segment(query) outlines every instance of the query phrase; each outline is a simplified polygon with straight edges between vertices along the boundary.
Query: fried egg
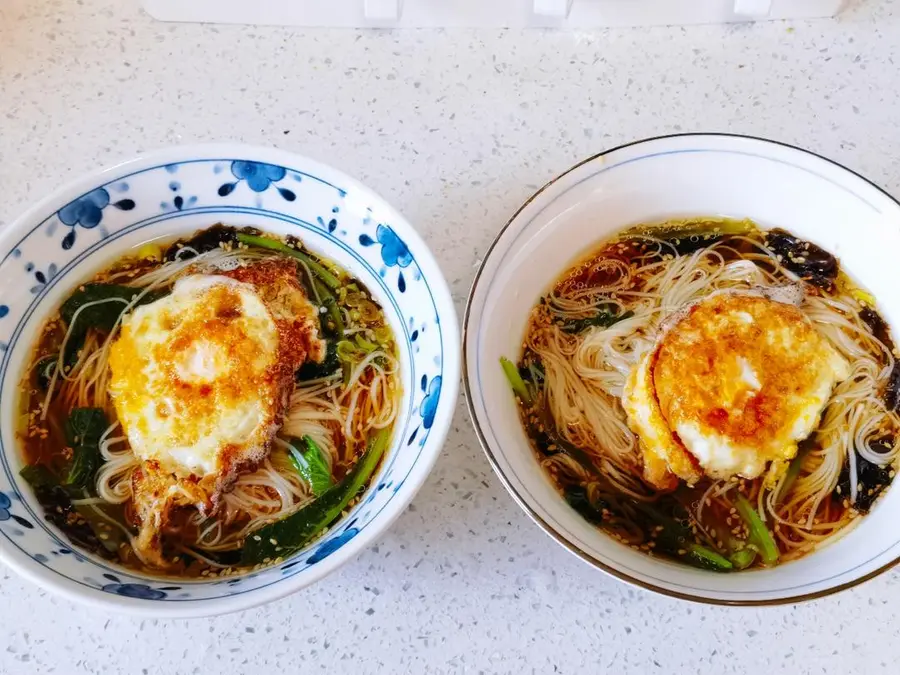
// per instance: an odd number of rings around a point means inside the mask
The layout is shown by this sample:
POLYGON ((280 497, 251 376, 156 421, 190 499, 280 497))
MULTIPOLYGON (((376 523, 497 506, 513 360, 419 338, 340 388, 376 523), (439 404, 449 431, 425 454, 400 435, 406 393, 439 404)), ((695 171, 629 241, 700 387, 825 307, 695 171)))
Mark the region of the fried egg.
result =
POLYGON ((241 472, 254 469, 269 453, 292 390, 294 373, 307 359, 322 360, 325 346, 318 336, 317 313, 299 283, 295 264, 275 259, 215 275, 192 275, 178 280, 169 295, 135 310, 123 320, 120 333, 110 350, 110 391, 118 418, 141 467, 132 477, 135 507, 142 529, 137 543, 146 557, 159 560, 159 536, 174 506, 192 506, 209 515, 215 511, 222 492, 228 490, 241 472))
POLYGON ((644 478, 660 489, 672 489, 679 478, 691 484, 705 475, 718 480, 732 477, 757 478, 769 468, 769 476, 774 480, 797 452, 798 442, 808 437, 817 426, 835 385, 849 376, 850 366, 797 307, 751 293, 725 292, 713 294, 676 315, 631 372, 622 398, 630 429, 638 436, 644 460, 644 478))

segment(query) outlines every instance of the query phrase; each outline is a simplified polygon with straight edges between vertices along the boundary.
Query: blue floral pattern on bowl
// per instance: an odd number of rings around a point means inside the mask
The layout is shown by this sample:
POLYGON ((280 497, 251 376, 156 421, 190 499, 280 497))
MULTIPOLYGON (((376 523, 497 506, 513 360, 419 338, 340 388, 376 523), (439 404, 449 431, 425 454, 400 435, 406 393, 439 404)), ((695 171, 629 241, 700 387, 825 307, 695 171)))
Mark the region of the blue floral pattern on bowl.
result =
POLYGON ((309 565, 323 560, 337 551, 358 534, 359 530, 354 527, 346 528, 341 534, 329 538, 325 543, 320 545, 308 560, 309 565))
POLYGON ((148 578, 77 550, 45 520, 30 489, 18 476, 20 464, 13 430, 0 429, 0 557, 42 567, 49 584, 84 586, 97 594, 124 598, 129 602, 172 603, 173 607, 261 592, 273 596, 273 585, 314 575, 312 567, 347 557, 374 537, 396 507, 391 502, 408 482, 407 502, 425 477, 414 469, 418 462, 433 463, 441 438, 429 445, 437 409, 446 407, 446 424, 454 404, 441 390, 442 379, 458 380, 456 318, 446 285, 427 252, 401 218, 375 195, 336 171, 301 158, 273 153, 284 161, 258 161, 259 152, 269 160, 272 151, 256 151, 244 156, 205 156, 173 162, 162 153, 159 161, 140 160, 103 175, 103 182, 87 186, 82 195, 56 206, 40 222, 13 225, 21 236, 6 239, 0 247, 0 284, 6 289, 0 314, 0 391, 4 400, 17 395, 22 364, 27 363, 31 346, 20 338, 25 327, 39 325, 52 307, 102 262, 156 236, 183 236, 217 222, 235 225, 253 225, 273 232, 296 235, 312 248, 350 268, 376 295, 396 329, 404 371, 404 401, 391 450, 370 490, 348 517, 318 541, 276 567, 225 580, 186 582, 148 578), (425 252, 427 264, 419 264, 418 252, 425 252), (427 390, 418 385, 423 376, 429 384, 427 390), (47 247, 48 237, 58 244, 47 247))
POLYGON ((4 494, 0 492, 0 521, 10 520, 10 514, 9 509, 11 506, 11 500, 4 494))
POLYGON ((110 202, 109 192, 102 188, 98 188, 68 204, 59 211, 59 219, 66 225, 73 227, 77 225, 90 230, 95 227, 101 222, 103 215, 103 210, 110 202))
POLYGON ((137 599, 150 600, 162 600, 167 597, 167 593, 163 591, 154 589, 148 586, 140 584, 128 583, 124 584, 120 583, 110 583, 102 586, 101 589, 106 592, 137 599))
POLYGON ((442 376, 437 376, 432 379, 428 389, 428 392, 424 398, 421 405, 421 415, 423 419, 423 428, 430 429, 433 425, 438 406, 440 399, 442 384, 442 376))
MULTIPOLYGON (((74 245, 76 237, 76 225, 86 229, 92 229, 98 226, 103 219, 103 211, 110 203, 110 194, 105 188, 97 188, 71 202, 59 210, 57 215, 61 223, 71 228, 62 241, 63 249, 69 249, 74 245)), ((131 199, 125 198, 111 204, 116 208, 125 211, 131 211, 135 206, 135 202, 131 199)))
MULTIPOLYGON (((231 170, 237 181, 222 184, 218 190, 218 194, 223 197, 230 195, 241 181, 246 181, 248 187, 255 193, 265 192, 272 185, 285 178, 287 170, 283 167, 258 162, 246 161, 232 161, 231 170)), ((285 187, 276 186, 277 192, 286 200, 292 203, 296 198, 295 192, 285 187)))

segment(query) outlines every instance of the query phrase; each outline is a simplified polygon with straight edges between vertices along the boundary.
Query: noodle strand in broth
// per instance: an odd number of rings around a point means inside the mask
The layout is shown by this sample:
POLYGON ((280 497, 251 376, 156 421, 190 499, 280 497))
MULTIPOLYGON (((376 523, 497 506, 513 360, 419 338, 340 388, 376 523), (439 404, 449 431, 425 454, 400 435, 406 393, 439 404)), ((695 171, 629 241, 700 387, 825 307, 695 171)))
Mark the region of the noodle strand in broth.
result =
MULTIPOLYGON (((307 362, 297 373, 293 390, 288 392, 279 430, 262 460, 237 475, 218 497, 216 509, 173 507, 161 531, 166 574, 205 576, 241 573, 241 553, 249 536, 271 524, 302 517, 319 493, 297 464, 313 461, 328 478, 332 490, 342 490, 341 481, 380 434, 389 434, 399 414, 400 370, 392 334, 381 309, 361 283, 330 263, 300 251, 299 242, 266 239, 258 232, 216 226, 187 241, 153 249, 148 257, 127 258, 80 288, 86 299, 97 289, 108 296, 82 302, 68 317, 50 320, 37 347, 22 407, 28 422, 22 434, 29 479, 49 514, 57 501, 64 518, 54 521, 79 544, 94 553, 140 569, 160 567, 159 558, 142 551, 138 523, 136 486, 146 481, 147 463, 132 450, 112 394, 110 357, 124 321, 134 310, 170 293, 178 280, 199 275, 220 275, 272 261, 290 261, 315 310, 326 349, 322 363, 307 362), (70 483, 83 448, 72 447, 70 432, 73 413, 96 410, 108 424, 96 440, 96 465, 89 484, 77 490, 70 483), (109 325, 84 325, 100 312, 118 314, 109 325), (327 267, 326 286, 315 275, 327 267)), ((196 497, 190 480, 172 483, 168 494, 180 504, 192 504, 196 497)), ((274 562, 280 555, 277 548, 265 561, 274 562)), ((343 500, 351 504, 356 495, 346 494, 343 500)), ((86 442, 86 436, 77 436, 76 443, 86 442)))
POLYGON ((644 551, 723 571, 746 566, 748 560, 768 564, 757 540, 771 537, 783 562, 803 556, 848 530, 890 481, 899 450, 900 417, 884 396, 897 372, 892 342, 882 340, 864 318, 876 315, 869 294, 860 292, 824 251, 778 230, 769 235, 747 222, 704 220, 641 227, 624 233, 564 274, 531 313, 518 372, 533 402, 522 401, 523 420, 543 466, 574 508, 613 536, 644 551), (631 375, 661 337, 699 302, 721 293, 748 293, 797 306, 814 328, 850 366, 849 376, 835 384, 817 427, 790 464, 772 469, 774 478, 704 478, 692 487, 682 484, 665 491, 647 483, 642 472, 646 459, 621 402, 631 375), (663 546, 655 536, 678 522, 678 545, 663 546), (756 513, 761 523, 741 517, 744 499, 756 513), (786 242, 795 243, 806 257, 782 249, 786 242), (748 555, 733 555, 746 547, 748 555))

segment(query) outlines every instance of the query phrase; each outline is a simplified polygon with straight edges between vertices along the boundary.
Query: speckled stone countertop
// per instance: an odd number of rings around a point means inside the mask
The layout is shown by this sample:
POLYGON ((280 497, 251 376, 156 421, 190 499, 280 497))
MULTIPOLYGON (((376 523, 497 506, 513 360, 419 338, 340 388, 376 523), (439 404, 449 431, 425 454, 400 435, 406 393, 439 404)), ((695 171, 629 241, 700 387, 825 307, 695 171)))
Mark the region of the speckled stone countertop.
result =
MULTIPOLYGON (((799 144, 837 159, 898 195, 900 181, 900 2, 861 0, 839 20, 728 27, 659 28, 594 32, 443 31, 365 32, 158 24, 125 0, 1 0, 0 16, 0 224, 9 221, 62 180, 147 149, 184 142, 230 140, 278 146, 326 161, 361 179, 391 200, 423 233, 445 270, 460 312, 477 264, 499 228, 535 188, 583 157, 634 138, 684 130, 745 132, 799 144)), ((414 503, 381 541, 326 582, 261 609, 207 620, 156 621, 110 616, 59 600, 0 568, 0 674, 154 673, 648 673, 896 673, 900 656, 900 575, 891 572, 844 594, 797 606, 746 610, 686 604, 633 589, 584 565, 544 536, 510 500, 480 451, 461 401, 451 434, 433 473, 414 503)))

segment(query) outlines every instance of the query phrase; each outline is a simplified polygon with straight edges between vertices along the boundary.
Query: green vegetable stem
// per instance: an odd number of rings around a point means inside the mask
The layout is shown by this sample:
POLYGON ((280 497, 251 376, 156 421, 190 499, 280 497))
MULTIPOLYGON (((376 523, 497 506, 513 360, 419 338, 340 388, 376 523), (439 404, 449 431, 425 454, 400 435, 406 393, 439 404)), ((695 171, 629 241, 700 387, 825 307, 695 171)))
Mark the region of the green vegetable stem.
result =
POLYGON ((754 507, 743 494, 738 494, 735 506, 747 526, 750 540, 758 549, 760 556, 767 565, 771 565, 777 562, 779 555, 777 546, 770 532, 754 507))
POLYGON ((523 403, 529 406, 533 404, 533 400, 531 395, 515 364, 505 357, 501 357, 500 362, 504 372, 513 390, 523 403))
POLYGON ((254 565, 289 556, 301 549, 338 518, 350 502, 370 480, 388 446, 391 435, 389 429, 381 429, 371 438, 367 450, 343 480, 326 491, 313 502, 293 514, 249 534, 243 547, 242 562, 246 565, 254 565))
POLYGON ((265 237, 238 232, 237 237, 238 241, 247 245, 277 251, 301 261, 306 264, 312 273, 327 286, 333 290, 339 289, 341 283, 339 278, 327 270, 325 266, 315 260, 308 254, 291 247, 281 241, 265 237))

